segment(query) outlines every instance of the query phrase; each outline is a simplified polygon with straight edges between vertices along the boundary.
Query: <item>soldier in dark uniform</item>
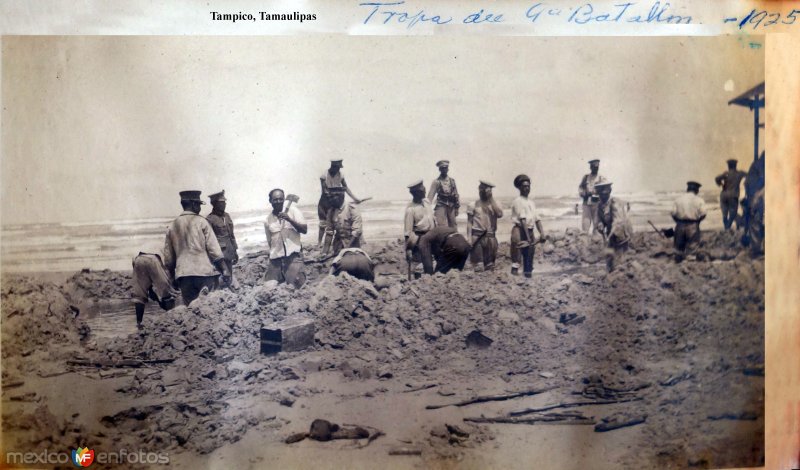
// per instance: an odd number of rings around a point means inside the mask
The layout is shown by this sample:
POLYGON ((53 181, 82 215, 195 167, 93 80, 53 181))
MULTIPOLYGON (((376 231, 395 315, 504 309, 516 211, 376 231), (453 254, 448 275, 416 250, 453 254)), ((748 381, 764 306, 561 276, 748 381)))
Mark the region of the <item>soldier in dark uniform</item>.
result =
POLYGON ((433 181, 430 187, 427 198, 433 205, 435 196, 436 202, 434 206, 434 212, 437 226, 450 227, 457 228, 456 219, 460 205, 458 192, 455 180, 448 176, 449 166, 449 160, 440 160, 436 164, 440 171, 439 177, 433 181))
POLYGON ((470 253, 471 247, 463 235, 459 234, 454 227, 438 226, 421 235, 417 244, 425 274, 433 274, 437 272, 446 273, 452 269, 463 270, 470 253), (434 271, 433 263, 434 258, 437 263, 434 271))
MULTIPOLYGON (((235 238, 233 222, 229 214, 225 212, 226 206, 225 190, 208 196, 212 205, 212 211, 206 218, 210 224, 216 236, 224 256, 225 262, 230 272, 233 273, 232 266, 238 262, 238 245, 235 238)), ((238 288, 238 284, 233 276, 231 275, 230 287, 235 290, 238 288)))
POLYGON ((715 178, 716 184, 722 188, 720 196, 720 205, 722 213, 724 226, 725 230, 731 229, 733 224, 737 217, 740 191, 740 185, 742 180, 747 174, 737 169, 737 160, 733 159, 727 160, 728 170, 715 178))

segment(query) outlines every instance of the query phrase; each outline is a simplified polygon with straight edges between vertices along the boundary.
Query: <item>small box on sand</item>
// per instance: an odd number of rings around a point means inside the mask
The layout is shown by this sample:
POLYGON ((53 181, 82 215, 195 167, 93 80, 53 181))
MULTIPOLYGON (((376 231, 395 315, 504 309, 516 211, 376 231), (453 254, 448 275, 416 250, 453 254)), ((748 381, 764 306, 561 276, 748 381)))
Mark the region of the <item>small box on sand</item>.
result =
POLYGON ((261 350, 261 354, 274 354, 280 352, 286 352, 303 350, 314 344, 315 325, 313 320, 306 318, 293 318, 265 325, 260 329, 261 350))

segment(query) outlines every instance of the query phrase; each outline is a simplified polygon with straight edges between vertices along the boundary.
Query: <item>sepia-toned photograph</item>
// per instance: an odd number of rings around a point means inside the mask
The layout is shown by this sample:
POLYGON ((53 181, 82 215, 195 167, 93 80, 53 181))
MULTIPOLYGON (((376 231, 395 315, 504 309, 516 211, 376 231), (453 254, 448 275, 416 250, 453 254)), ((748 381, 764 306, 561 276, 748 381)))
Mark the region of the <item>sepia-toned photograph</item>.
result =
POLYGON ((722 468, 765 465, 765 163, 766 84, 764 36, 648 37, 507 37, 495 36, 363 37, 321 34, 271 37, 139 36, 2 36, 1 232, 2 466, 29 468, 81 466, 209 468, 722 468))

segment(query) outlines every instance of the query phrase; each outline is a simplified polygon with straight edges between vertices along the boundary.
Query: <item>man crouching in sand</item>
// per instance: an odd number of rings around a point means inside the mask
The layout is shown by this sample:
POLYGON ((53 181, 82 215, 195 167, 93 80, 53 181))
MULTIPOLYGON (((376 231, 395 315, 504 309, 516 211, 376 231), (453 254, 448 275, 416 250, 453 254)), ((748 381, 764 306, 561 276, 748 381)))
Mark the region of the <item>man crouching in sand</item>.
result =
POLYGON ((627 205, 624 201, 611 197, 611 182, 604 182, 594 185, 599 197, 598 210, 598 222, 602 233, 608 244, 607 267, 609 272, 613 271, 618 262, 621 254, 628 250, 633 233, 633 229, 629 219, 627 205))
POLYGON ((172 281, 163 264, 161 254, 140 252, 132 261, 133 270, 132 283, 132 296, 135 308, 137 328, 142 329, 142 325, 145 306, 150 299, 157 301, 163 310, 171 310, 175 305, 175 298, 179 293, 171 287, 172 281))

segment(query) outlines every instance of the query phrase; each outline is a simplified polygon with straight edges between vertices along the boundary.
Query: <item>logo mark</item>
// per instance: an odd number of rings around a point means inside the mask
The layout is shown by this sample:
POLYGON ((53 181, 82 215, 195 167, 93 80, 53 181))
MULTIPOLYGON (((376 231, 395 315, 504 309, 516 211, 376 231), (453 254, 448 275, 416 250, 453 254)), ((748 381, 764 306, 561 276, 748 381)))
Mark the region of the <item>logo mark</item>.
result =
POLYGON ((95 455, 94 451, 87 448, 86 447, 82 448, 78 447, 79 448, 71 451, 72 463, 77 467, 88 467, 93 463, 95 455))

